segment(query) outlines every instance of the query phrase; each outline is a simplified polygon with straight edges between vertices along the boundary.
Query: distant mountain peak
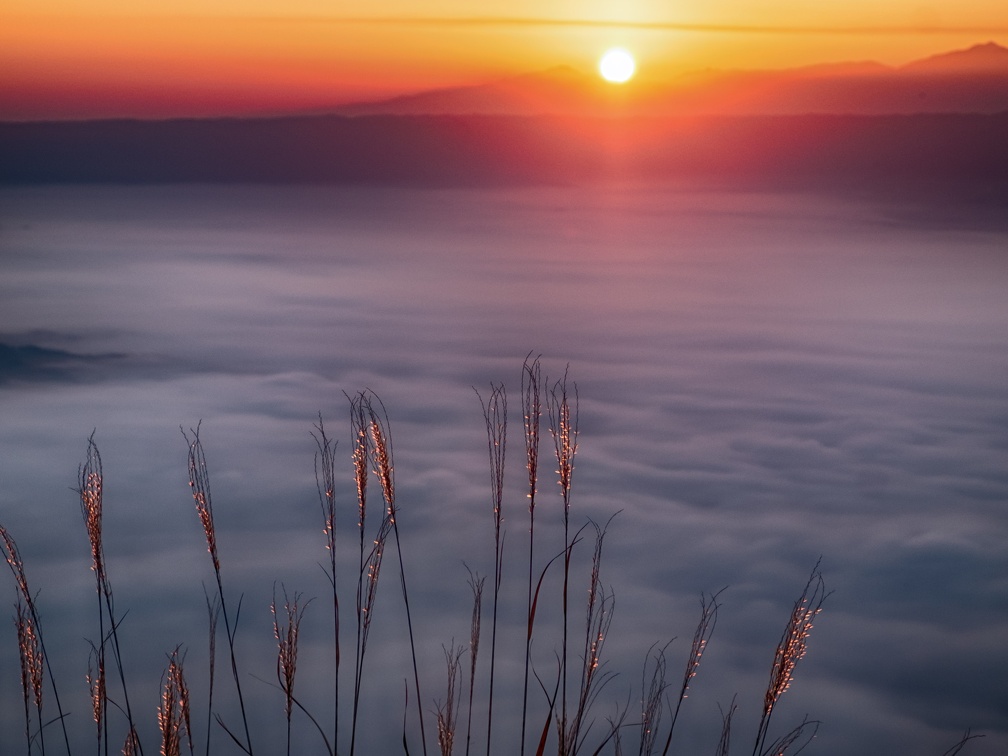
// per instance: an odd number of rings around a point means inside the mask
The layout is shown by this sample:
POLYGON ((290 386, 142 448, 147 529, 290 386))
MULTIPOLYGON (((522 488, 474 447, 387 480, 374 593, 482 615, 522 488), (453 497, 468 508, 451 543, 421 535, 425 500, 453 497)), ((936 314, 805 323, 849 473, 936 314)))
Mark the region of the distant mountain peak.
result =
POLYGON ((819 64, 782 70, 706 70, 683 74, 662 85, 618 88, 607 84, 595 75, 566 65, 516 75, 481 84, 425 91, 377 102, 347 104, 334 110, 341 115, 494 115, 661 116, 699 114, 757 114, 772 115, 817 113, 886 114, 930 112, 989 113, 1008 111, 1008 49, 992 41, 918 60, 898 68, 867 60, 819 64))
POLYGON ((978 73, 982 72, 999 73, 1008 73, 1008 49, 992 41, 975 45, 968 48, 935 55, 907 64, 900 69, 909 72, 933 73, 945 71, 951 73, 978 73))

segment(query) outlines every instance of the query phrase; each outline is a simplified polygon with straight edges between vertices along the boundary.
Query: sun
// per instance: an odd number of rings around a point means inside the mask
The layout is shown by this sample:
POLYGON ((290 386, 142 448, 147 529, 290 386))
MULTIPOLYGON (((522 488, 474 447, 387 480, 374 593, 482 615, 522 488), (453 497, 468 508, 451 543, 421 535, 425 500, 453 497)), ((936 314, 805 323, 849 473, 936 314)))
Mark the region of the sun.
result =
POLYGON ((626 50, 618 47, 607 50, 600 59, 598 66, 600 75, 607 81, 614 83, 623 83, 629 80, 635 73, 636 66, 633 56, 626 50))

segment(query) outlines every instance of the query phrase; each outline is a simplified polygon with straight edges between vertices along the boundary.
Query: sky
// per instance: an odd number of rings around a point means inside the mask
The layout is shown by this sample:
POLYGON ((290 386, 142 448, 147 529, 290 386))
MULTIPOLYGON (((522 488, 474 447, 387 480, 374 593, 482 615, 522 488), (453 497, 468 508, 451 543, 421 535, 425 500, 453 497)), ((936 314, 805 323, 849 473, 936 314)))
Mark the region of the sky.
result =
POLYGON ((363 4, 341 0, 172 1, 164 0, 5 0, 0 6, 0 120, 120 116, 148 117, 274 112, 323 107, 443 86, 477 83, 562 65, 590 71, 605 48, 621 44, 639 59, 638 87, 701 68, 778 68, 848 60, 874 60, 893 65, 987 41, 1008 45, 1008 8, 997 0, 965 0, 953 6, 917 0, 853 1, 824 6, 793 0, 722 0, 710 3, 529 1, 491 1, 478 4, 448 0, 422 3, 386 0, 363 4))

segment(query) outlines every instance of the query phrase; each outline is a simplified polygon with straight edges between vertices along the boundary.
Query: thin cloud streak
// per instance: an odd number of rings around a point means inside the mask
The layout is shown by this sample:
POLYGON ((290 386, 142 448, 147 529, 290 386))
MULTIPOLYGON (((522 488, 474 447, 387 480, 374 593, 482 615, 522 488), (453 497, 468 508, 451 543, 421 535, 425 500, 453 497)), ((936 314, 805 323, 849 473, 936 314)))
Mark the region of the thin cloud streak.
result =
POLYGON ((320 17, 311 19, 320 23, 348 23, 364 25, 399 26, 432 26, 470 28, 501 26, 522 28, 617 29, 703 33, 749 34, 846 35, 894 36, 911 35, 996 35, 1008 33, 1008 26, 968 26, 894 25, 842 26, 838 27, 743 24, 691 23, 668 21, 649 22, 639 21, 523 17, 449 17, 401 16, 397 17, 320 17))

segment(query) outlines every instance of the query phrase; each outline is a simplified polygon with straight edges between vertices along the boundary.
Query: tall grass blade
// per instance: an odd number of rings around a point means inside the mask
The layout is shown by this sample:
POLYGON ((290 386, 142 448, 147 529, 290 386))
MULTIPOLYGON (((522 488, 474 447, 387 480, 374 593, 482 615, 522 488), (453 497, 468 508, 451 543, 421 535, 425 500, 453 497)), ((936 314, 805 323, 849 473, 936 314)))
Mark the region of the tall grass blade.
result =
POLYGON ((540 359, 537 355, 533 360, 531 351, 526 357, 522 366, 521 387, 523 425, 526 453, 526 467, 528 475, 529 539, 528 586, 527 601, 527 623, 523 691, 521 742, 521 756, 524 756, 527 720, 529 676, 531 661, 531 648, 534 617, 533 594, 533 581, 535 534, 535 511, 538 477, 540 422, 542 411, 541 389, 542 385, 540 359))
POLYGON ((967 729, 962 737, 950 748, 941 756, 956 756, 965 746, 970 740, 972 740, 984 737, 984 734, 971 734, 971 730, 967 729))
MULTIPOLYGON (((72 753, 65 722, 65 714, 62 709, 57 688, 49 659, 46 652, 42 629, 33 596, 29 588, 23 561, 13 538, 4 526, 0 525, 0 550, 13 575, 20 599, 24 601, 24 605, 27 612, 26 617, 30 617, 34 635, 37 639, 38 654, 41 658, 48 676, 58 714, 57 718, 61 726, 65 745, 68 756, 72 753)), ((40 717, 39 731, 41 739, 44 728, 40 717)))
POLYGON ((338 742, 340 647, 340 614, 337 588, 336 563, 335 453, 337 442, 327 437, 320 412, 318 423, 314 426, 318 433, 313 435, 317 446, 315 457, 315 476, 324 522, 324 532, 329 560, 327 576, 332 588, 334 634, 334 681, 333 742, 338 742))
POLYGON ((289 599, 286 589, 282 587, 284 598, 284 620, 279 619, 274 584, 274 594, 270 607, 273 620, 274 635, 278 645, 278 656, 276 666, 277 680, 285 698, 285 711, 287 726, 286 738, 288 756, 290 756, 291 742, 291 726, 294 703, 294 687, 297 668, 298 649, 301 620, 309 602, 300 605, 301 593, 295 593, 293 599, 289 599))
POLYGON ((417 712, 420 726, 422 751, 426 755, 426 740, 418 670, 411 613, 410 611, 406 578, 397 521, 397 503, 395 495, 393 453, 391 436, 387 413, 381 399, 372 392, 368 392, 365 398, 365 407, 369 418, 372 444, 372 462, 374 471, 379 481, 386 507, 386 517, 391 523, 395 540, 400 571, 400 581, 407 619, 417 701, 417 712))
POLYGON ((495 569, 493 585, 493 598, 487 726, 487 755, 491 753, 492 739, 493 708, 496 656, 497 621, 503 562, 502 506, 503 496, 504 468, 506 453, 507 410, 506 390, 503 384, 495 385, 491 383, 489 398, 485 402, 483 397, 476 391, 482 407, 487 435, 494 528, 494 559, 495 569))
MULTIPOLYGON (((112 653, 118 672, 130 733, 136 732, 125 675, 118 634, 118 623, 115 615, 113 592, 105 564, 103 545, 103 489, 104 483, 101 457, 92 432, 88 440, 85 463, 80 466, 78 473, 80 484, 78 491, 81 510, 91 548, 92 570, 95 574, 98 602, 101 665, 104 668, 105 649, 104 614, 109 622, 112 653)), ((142 744, 138 741, 134 744, 138 754, 143 755, 142 744)), ((107 707, 102 707, 102 713, 107 712, 107 707)))
POLYGON ((668 754, 673 734, 683 702, 687 697, 691 680, 696 674, 703 654, 716 625, 718 612, 720 605, 717 601, 718 596, 726 589, 723 588, 711 596, 709 600, 702 594, 701 599, 701 616, 695 631, 685 669, 679 696, 674 711, 667 739, 662 754, 664 756, 668 754))
MULTIPOLYGON (((223 587, 214 520, 209 476, 204 451, 199 435, 200 422, 195 429, 190 429, 191 437, 180 427, 188 447, 188 460, 189 484, 206 540, 209 553, 211 557, 217 586, 221 613, 225 622, 225 629, 229 647, 232 675, 235 683, 243 725, 245 738, 242 744, 227 727, 223 728, 249 756, 253 754, 247 716, 241 686, 234 644, 241 607, 240 599, 235 613, 233 625, 229 617, 223 587)), ((218 715, 216 720, 223 726, 223 722, 218 715)))
POLYGON ((821 558, 813 568, 802 592, 796 601, 777 647, 764 700, 762 715, 752 756, 763 754, 771 717, 778 701, 791 684, 797 663, 805 655, 813 621, 821 611, 823 603, 828 596, 820 569, 821 558))
POLYGON ((209 623, 208 666, 208 689, 207 712, 207 732, 205 756, 210 756, 211 726, 212 716, 216 661, 216 632, 217 624, 220 614, 220 602, 218 597, 214 597, 212 602, 204 584, 204 591, 209 623))
POLYGON ((482 594, 486 577, 474 572, 466 565, 469 576, 468 583, 471 589, 473 597, 473 607, 470 628, 470 668, 469 691, 466 741, 466 756, 469 756, 471 739, 473 704, 476 670, 481 631, 482 594))
POLYGON ((442 756, 452 756, 457 725, 457 716, 461 699, 461 689, 457 687, 457 680, 461 667, 461 656, 465 650, 463 646, 456 647, 453 640, 450 648, 443 647, 447 671, 446 697, 444 703, 436 702, 436 714, 438 743, 442 756))
POLYGON ((570 753, 571 744, 565 741, 568 719, 567 708, 568 632, 568 609, 570 554, 573 546, 570 538, 569 523, 572 478, 578 442, 579 410, 576 383, 571 386, 573 396, 568 389, 568 373, 566 369, 563 378, 553 384, 546 396, 546 402, 557 465, 557 472, 563 507, 564 538, 566 551, 562 595, 563 630, 560 673, 561 689, 560 741, 558 751, 563 755, 570 753))
POLYGON ((730 743, 732 719, 737 708, 736 698, 734 696, 727 712, 720 708, 722 719, 722 729, 716 752, 716 756, 729 756, 730 743))

